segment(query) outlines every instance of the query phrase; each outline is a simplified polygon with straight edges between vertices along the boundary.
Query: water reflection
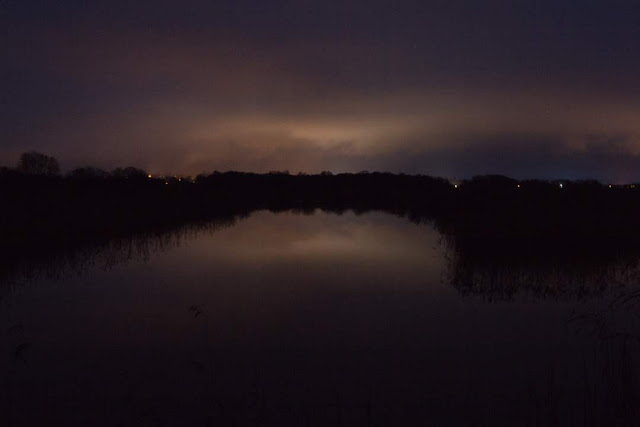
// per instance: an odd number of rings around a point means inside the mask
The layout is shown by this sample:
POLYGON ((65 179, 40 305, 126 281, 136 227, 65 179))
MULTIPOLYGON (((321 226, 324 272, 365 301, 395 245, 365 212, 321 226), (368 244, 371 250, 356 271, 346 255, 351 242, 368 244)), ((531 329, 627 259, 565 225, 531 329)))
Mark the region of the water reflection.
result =
MULTIPOLYGON (((407 218, 410 222, 438 230, 440 237, 437 244, 442 248, 444 263, 443 280, 465 295, 476 295, 490 299, 508 299, 523 293, 542 298, 569 298, 577 299, 621 291, 640 282, 640 247, 634 243, 617 240, 591 239, 576 240, 517 238, 474 238, 459 234, 446 224, 435 222, 429 217, 407 214, 407 218)), ((88 242, 74 246, 59 246, 32 247, 18 252, 8 241, 0 250, 0 283, 5 285, 44 279, 61 279, 97 267, 106 269, 135 260, 148 261, 154 253, 160 253, 194 239, 201 234, 213 233, 222 228, 235 226, 237 221, 249 218, 254 213, 246 212, 240 214, 229 214, 194 223, 177 224, 173 227, 150 230, 88 242)), ((317 255, 338 251, 340 247, 332 246, 353 242, 346 236, 342 239, 328 239, 331 230, 323 230, 315 242, 317 255)), ((352 211, 345 209, 283 209, 270 211, 276 213, 311 216, 320 211, 340 215, 351 212, 359 216, 371 211, 352 211)), ((252 251, 251 242, 244 242, 243 251, 252 251)), ((300 252, 309 251, 309 247, 301 246, 296 249, 300 252)), ((373 248, 363 245, 360 249, 364 253, 373 248)), ((277 232, 287 232, 287 226, 277 232)))
POLYGON ((378 212, 342 215, 260 211, 242 219, 227 217, 208 223, 126 237, 68 252, 64 264, 54 260, 39 265, 22 259, 23 270, 39 272, 24 276, 1 307, 0 356, 1 408, 8 425, 319 425, 636 425, 639 413, 638 290, 634 283, 637 266, 632 250, 590 252, 579 244, 569 257, 561 246, 542 248, 515 242, 478 241, 441 233, 422 218, 412 218, 422 224, 378 212))
POLYGON ((213 233, 222 228, 234 226, 237 221, 249 215, 231 215, 202 222, 181 224, 171 227, 133 233, 129 235, 104 238, 94 241, 84 241, 80 244, 71 246, 50 244, 43 246, 34 246, 18 251, 7 241, 4 246, 0 246, 0 285, 13 285, 46 279, 62 280, 74 274, 79 274, 91 268, 109 269, 119 264, 135 261, 148 261, 154 254, 166 251, 194 238, 201 233, 213 233))
POLYGON ((464 295, 476 295, 491 299, 509 299, 520 293, 542 298, 580 299, 624 292, 640 282, 640 257, 635 246, 625 247, 617 241, 576 241, 520 239, 476 239, 453 235, 444 235, 443 243, 447 249, 447 281, 464 295))

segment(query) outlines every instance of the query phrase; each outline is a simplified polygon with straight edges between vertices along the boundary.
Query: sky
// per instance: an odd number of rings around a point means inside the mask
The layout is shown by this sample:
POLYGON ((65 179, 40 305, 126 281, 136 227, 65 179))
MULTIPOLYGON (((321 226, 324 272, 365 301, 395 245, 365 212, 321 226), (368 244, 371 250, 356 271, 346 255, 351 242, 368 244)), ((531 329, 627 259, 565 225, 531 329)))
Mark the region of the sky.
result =
POLYGON ((154 173, 195 174, 214 170, 336 172, 381 171, 418 173, 460 178, 481 174, 504 174, 518 178, 591 178, 618 183, 640 181, 640 3, 636 1, 548 0, 335 1, 277 0, 136 0, 89 1, 85 0, 0 0, 0 41, 4 59, 0 75, 0 165, 15 166, 20 153, 33 150, 56 156, 64 170, 90 165, 108 169, 132 164, 154 173))

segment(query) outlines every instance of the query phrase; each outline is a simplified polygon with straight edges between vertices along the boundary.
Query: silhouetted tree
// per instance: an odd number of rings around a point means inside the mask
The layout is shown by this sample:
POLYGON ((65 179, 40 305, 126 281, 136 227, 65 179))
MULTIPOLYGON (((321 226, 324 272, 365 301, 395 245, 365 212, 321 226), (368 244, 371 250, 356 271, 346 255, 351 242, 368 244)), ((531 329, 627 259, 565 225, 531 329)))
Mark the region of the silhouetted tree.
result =
POLYGON ((130 166, 125 168, 116 168, 112 173, 113 176, 117 178, 146 178, 148 175, 146 171, 130 166))
POLYGON ((110 176, 109 172, 103 170, 98 168, 92 167, 84 167, 78 168, 69 173, 72 178, 81 179, 106 178, 110 176))
POLYGON ((44 175, 51 176, 60 174, 60 168, 57 160, 53 157, 49 156, 33 151, 34 152, 23 153, 21 156, 17 166, 18 171, 26 174, 39 175, 44 175))

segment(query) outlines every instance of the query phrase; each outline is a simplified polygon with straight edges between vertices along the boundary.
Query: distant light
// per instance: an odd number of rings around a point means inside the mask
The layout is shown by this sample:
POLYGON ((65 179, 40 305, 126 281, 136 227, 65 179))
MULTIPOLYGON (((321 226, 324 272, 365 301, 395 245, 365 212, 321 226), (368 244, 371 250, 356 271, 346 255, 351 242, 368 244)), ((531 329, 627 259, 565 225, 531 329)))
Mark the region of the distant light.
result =
POLYGON ((520 188, 522 186, 519 184, 517 184, 517 188, 520 188))
POLYGON ((165 185, 168 185, 168 182, 165 181, 165 185))
POLYGON ((561 188, 563 188, 563 184, 561 183, 559 184, 559 188, 563 189, 561 188))
POLYGON ((454 184, 454 188, 458 188, 458 185, 456 184, 454 184))
POLYGON ((149 173, 148 178, 152 178, 152 175, 150 174, 149 173))
POLYGON ((610 188, 612 188, 612 185, 610 184, 607 186, 610 188))

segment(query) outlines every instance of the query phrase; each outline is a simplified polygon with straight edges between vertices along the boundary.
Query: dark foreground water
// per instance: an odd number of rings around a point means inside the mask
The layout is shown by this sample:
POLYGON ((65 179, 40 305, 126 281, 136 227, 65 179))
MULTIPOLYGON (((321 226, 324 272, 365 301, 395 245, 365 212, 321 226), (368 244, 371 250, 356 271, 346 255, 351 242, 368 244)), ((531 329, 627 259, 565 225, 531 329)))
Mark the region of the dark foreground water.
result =
POLYGON ((479 272, 471 268, 433 228, 381 213, 335 215, 318 212, 313 215, 258 212, 236 223, 188 228, 169 233, 127 239, 38 268, 32 266, 0 286, 0 426, 127 426, 372 425, 482 425, 535 426, 558 425, 638 425, 640 414, 640 312, 634 286, 635 263, 597 269, 563 271, 562 260, 541 271, 501 268, 499 261, 479 272))

